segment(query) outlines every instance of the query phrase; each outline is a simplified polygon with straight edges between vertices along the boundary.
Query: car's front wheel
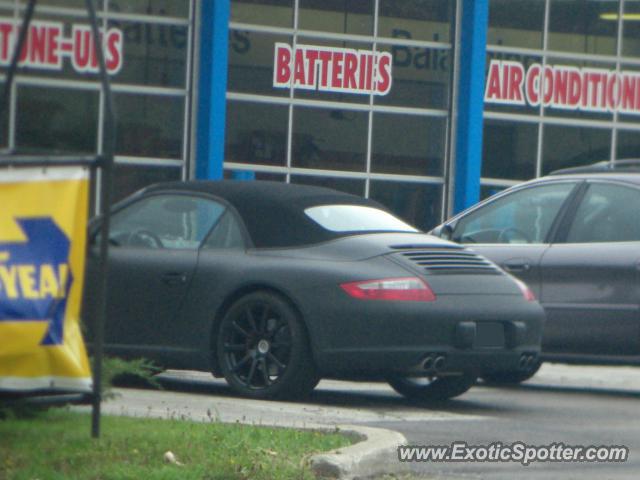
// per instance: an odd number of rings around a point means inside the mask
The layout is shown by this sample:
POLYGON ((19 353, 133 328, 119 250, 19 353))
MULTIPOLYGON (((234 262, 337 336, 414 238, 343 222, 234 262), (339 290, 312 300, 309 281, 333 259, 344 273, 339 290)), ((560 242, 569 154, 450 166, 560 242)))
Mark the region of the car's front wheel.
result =
POLYGON ((469 374, 462 374, 464 375, 439 377, 394 377, 389 379, 388 382, 395 391, 408 398, 416 400, 431 401, 446 400, 461 395, 470 389, 475 384, 476 376, 469 374))
POLYGON ((261 399, 280 398, 298 398, 310 393, 318 382, 318 378, 311 353, 308 337, 299 315, 285 299, 271 292, 261 291, 246 295, 233 304, 225 314, 219 326, 216 349, 218 361, 225 379, 234 390, 242 395, 261 399))

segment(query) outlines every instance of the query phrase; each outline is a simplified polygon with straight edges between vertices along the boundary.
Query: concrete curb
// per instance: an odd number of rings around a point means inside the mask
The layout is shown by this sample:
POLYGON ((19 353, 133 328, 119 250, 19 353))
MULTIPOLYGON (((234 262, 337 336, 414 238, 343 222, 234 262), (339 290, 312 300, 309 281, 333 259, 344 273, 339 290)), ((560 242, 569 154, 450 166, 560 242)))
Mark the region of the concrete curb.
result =
POLYGON ((316 477, 346 480, 364 479, 385 474, 401 473, 407 470, 406 464, 398 461, 397 448, 401 445, 407 445, 407 440, 401 433, 387 429, 350 425, 337 425, 332 431, 338 430, 342 434, 350 435, 364 440, 351 446, 338 449, 309 457, 310 467, 316 477))

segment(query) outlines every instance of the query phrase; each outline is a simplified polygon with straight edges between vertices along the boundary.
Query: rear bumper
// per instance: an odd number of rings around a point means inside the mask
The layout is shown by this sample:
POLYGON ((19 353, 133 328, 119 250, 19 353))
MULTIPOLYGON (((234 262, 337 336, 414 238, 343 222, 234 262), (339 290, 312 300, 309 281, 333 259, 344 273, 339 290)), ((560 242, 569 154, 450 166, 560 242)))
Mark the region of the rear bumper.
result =
POLYGON ((321 372, 326 376, 336 375, 373 377, 394 374, 422 376, 434 374, 445 375, 470 372, 480 375, 491 372, 523 370, 539 357, 544 317, 544 312, 537 302, 528 302, 516 295, 442 295, 434 302, 385 302, 344 300, 317 306, 322 315, 305 316, 311 334, 316 362, 321 372))

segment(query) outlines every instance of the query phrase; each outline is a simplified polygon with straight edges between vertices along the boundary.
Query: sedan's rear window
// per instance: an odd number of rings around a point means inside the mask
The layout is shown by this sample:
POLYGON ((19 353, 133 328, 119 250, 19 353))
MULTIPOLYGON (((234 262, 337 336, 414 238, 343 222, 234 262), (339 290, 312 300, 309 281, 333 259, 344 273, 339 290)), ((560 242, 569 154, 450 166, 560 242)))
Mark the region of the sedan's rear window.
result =
POLYGON ((334 232, 356 232, 377 231, 418 232, 418 230, 387 212, 382 210, 370 207, 357 205, 324 205, 320 206, 316 206, 305 209, 305 214, 326 230, 334 232))

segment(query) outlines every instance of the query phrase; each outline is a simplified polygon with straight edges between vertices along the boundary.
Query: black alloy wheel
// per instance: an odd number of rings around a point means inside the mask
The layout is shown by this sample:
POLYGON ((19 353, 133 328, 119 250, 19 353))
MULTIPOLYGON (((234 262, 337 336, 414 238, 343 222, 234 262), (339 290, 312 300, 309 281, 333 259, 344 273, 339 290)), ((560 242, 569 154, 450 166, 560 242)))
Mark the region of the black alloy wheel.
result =
POLYGON ((476 376, 469 374, 462 374, 464 375, 437 377, 393 377, 388 380, 389 385, 397 392, 410 399, 424 401, 437 401, 446 400, 461 395, 470 389, 476 383, 476 376))
POLYGON ((245 296, 232 305, 221 321, 217 339, 217 352, 219 364, 226 380, 233 389, 242 395, 254 398, 297 398, 307 395, 319 382, 305 329, 297 313, 285 299, 270 292, 260 291, 245 296))

